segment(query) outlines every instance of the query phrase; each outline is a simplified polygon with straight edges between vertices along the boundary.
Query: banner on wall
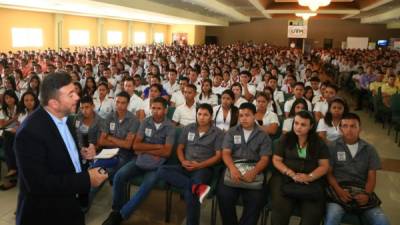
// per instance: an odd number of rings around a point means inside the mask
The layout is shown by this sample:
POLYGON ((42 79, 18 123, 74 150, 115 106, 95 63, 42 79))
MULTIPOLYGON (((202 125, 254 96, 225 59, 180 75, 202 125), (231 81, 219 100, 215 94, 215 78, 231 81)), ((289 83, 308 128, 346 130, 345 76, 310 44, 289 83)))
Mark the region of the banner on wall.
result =
POLYGON ((308 30, 307 23, 306 23, 302 20, 298 19, 300 20, 289 20, 288 23, 288 38, 307 38, 307 34, 308 30))

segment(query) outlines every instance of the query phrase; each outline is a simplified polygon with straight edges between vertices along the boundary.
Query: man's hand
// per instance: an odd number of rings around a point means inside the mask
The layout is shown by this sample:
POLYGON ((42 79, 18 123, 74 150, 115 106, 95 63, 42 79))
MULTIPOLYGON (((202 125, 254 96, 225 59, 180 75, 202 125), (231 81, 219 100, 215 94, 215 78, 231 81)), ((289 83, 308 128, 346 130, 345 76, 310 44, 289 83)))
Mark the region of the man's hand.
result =
POLYGON ((291 178, 295 181, 295 182, 307 184, 311 182, 311 177, 309 175, 302 173, 296 173, 298 174, 294 174, 296 175, 291 178))
POLYGON ((83 158, 83 159, 88 160, 93 160, 96 155, 96 149, 94 145, 93 144, 89 144, 89 147, 85 148, 84 146, 81 150, 81 154, 83 158))
POLYGON ((351 201, 352 201, 352 197, 348 191, 341 188, 338 190, 336 190, 336 194, 337 193, 339 197, 342 202, 347 203, 351 201))
POLYGON ((231 178, 235 183, 239 183, 241 178, 242 178, 242 175, 238 169, 234 166, 230 169, 229 169, 231 177, 231 178))
POLYGON ((357 194, 359 195, 355 195, 354 198, 360 206, 367 204, 369 200, 369 196, 366 194, 357 194))
POLYGON ((254 181, 257 175, 256 171, 254 170, 250 170, 248 171, 242 176, 242 180, 246 182, 250 183, 254 181))
POLYGON ((90 178, 91 187, 97 187, 101 185, 108 177, 108 174, 103 174, 99 172, 100 167, 96 167, 96 168, 89 169, 88 171, 90 178))

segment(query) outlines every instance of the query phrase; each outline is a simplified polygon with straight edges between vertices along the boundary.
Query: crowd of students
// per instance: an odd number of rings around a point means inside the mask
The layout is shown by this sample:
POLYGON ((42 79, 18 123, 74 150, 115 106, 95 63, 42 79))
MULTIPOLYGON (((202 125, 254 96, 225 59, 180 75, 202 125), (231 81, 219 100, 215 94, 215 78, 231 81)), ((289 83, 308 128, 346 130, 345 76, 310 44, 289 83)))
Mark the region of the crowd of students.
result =
MULTIPOLYGON (((5 190, 15 186, 18 171, 12 147, 15 133, 25 118, 39 106, 40 83, 48 74, 69 73, 81 102, 72 118, 77 134, 79 148, 85 151, 99 152, 102 148, 119 148, 117 162, 107 169, 112 187, 112 211, 103 225, 119 224, 133 213, 160 179, 181 190, 187 207, 187 224, 200 224, 200 205, 210 189, 209 184, 216 172, 216 165, 222 163, 225 167, 220 173, 216 193, 223 225, 255 225, 266 202, 271 200, 273 225, 288 224, 296 206, 304 224, 320 224, 323 218, 326 225, 339 224, 344 214, 351 211, 364 216, 371 224, 390 224, 379 205, 380 201, 374 193, 377 171, 381 167, 379 157, 373 146, 360 138, 361 122, 359 117, 351 111, 345 99, 338 96, 338 88, 354 81, 360 97, 358 108, 362 108, 362 98, 368 90, 374 93, 379 87, 385 100, 390 105, 389 96, 396 93, 400 78, 400 52, 385 50, 315 50, 303 55, 300 50, 254 43, 238 43, 227 46, 204 45, 200 46, 146 46, 131 48, 96 48, 9 52, 0 54, 1 100, 0 125, 2 129, 2 145, 6 155, 8 171, 6 178, 9 182, 0 187, 5 190), (128 200, 125 188, 134 177, 144 175, 144 179, 137 192, 128 200), (240 196, 244 210, 239 220, 235 210, 240 196), (175 153, 180 163, 175 165, 165 164, 175 153), (267 171, 273 171, 269 181, 266 175, 267 171), (182 129, 177 138, 177 127, 182 129), (177 144, 176 153, 173 148, 176 140, 177 144), (339 71, 337 77, 331 70, 339 71)), ((83 210, 88 210, 100 188, 92 188, 83 210)))

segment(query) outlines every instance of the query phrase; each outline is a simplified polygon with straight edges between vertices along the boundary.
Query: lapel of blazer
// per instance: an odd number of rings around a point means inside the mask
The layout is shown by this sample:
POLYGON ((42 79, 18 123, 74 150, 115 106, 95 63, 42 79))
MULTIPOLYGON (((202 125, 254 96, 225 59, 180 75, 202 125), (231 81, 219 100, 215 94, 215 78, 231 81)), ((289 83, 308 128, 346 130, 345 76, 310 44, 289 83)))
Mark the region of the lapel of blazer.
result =
POLYGON ((48 127, 50 130, 49 134, 49 139, 53 139, 51 140, 55 142, 58 144, 54 147, 58 146, 62 146, 63 149, 60 151, 64 153, 66 158, 68 158, 68 161, 71 169, 75 170, 73 163, 68 151, 66 144, 65 144, 61 135, 56 125, 53 120, 45 109, 41 107, 39 110, 43 116, 43 117, 47 123, 45 127, 48 127))

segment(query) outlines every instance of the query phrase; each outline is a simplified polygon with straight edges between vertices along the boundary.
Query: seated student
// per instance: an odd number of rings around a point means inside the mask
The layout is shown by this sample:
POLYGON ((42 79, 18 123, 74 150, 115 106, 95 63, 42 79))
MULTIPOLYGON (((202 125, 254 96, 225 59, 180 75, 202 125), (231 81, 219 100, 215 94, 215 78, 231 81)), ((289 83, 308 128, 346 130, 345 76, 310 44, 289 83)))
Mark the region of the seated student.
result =
POLYGON ((317 77, 312 77, 310 80, 310 85, 313 91, 314 95, 314 97, 317 96, 321 96, 320 87, 320 79, 317 77))
POLYGON ((256 105, 257 111, 255 115, 256 122, 261 128, 266 133, 271 136, 276 134, 279 127, 279 121, 278 117, 276 113, 272 111, 267 109, 267 107, 270 101, 273 101, 271 96, 263 92, 256 94, 256 105))
POLYGON ((149 89, 149 97, 144 100, 142 104, 137 113, 138 114, 138 118, 141 122, 142 121, 146 118, 150 117, 151 115, 151 101, 155 99, 156 98, 161 96, 162 88, 163 87, 159 84, 152 84, 149 89))
POLYGON ((343 115, 349 112, 349 109, 347 104, 342 98, 336 97, 329 102, 328 109, 329 109, 325 117, 320 119, 318 123, 317 130, 318 135, 326 142, 330 142, 334 141, 342 135, 339 128, 340 122, 343 115))
POLYGON ((212 87, 212 92, 217 95, 220 96, 225 89, 230 88, 230 78, 229 73, 230 72, 226 71, 224 72, 224 76, 220 74, 214 74, 213 78, 212 87), (226 76, 227 73, 227 80, 224 80, 226 76), (224 81, 224 83, 222 82, 224 81))
POLYGON ((178 91, 173 93, 171 99, 171 107, 177 107, 184 104, 185 102, 184 91, 184 87, 188 85, 189 84, 189 80, 187 77, 183 77, 179 79, 180 90, 178 91))
POLYGON ((328 111, 328 104, 337 94, 338 89, 336 85, 331 84, 327 84, 323 94, 323 100, 321 100, 315 103, 314 110, 314 116, 316 120, 317 121, 318 121, 325 116, 325 115, 328 111))
MULTIPOLYGON (((267 108, 268 111, 271 111, 275 113, 279 116, 282 116, 283 114, 281 107, 281 103, 280 105, 273 97, 273 89, 271 87, 267 86, 264 90, 263 92, 268 96, 270 96, 271 99, 270 100, 268 103, 267 108)), ((256 101, 253 101, 253 104, 256 104, 256 101)))
POLYGON ((372 207, 360 210, 359 214, 372 225, 388 225, 389 221, 378 204, 374 204, 374 191, 376 183, 376 171, 380 169, 381 165, 379 157, 374 147, 362 139, 360 139, 361 124, 359 116, 353 113, 348 113, 343 116, 340 123, 340 130, 343 135, 330 146, 330 166, 327 178, 331 191, 335 192, 337 197, 333 197, 328 200, 325 218, 325 225, 339 225, 346 211, 345 209, 351 207, 356 210, 368 204, 372 207), (356 187, 359 191, 352 192, 350 187, 356 187))
POLYGON ((254 83, 254 85, 256 85, 257 89, 256 87, 257 92, 263 92, 265 88, 266 87, 270 85, 268 83, 271 76, 272 76, 270 72, 266 72, 263 77, 263 80, 257 83, 254 83))
MULTIPOLYGON (((131 149, 131 147, 137 131, 139 127, 140 123, 136 116, 131 113, 128 109, 129 98, 129 94, 123 91, 116 96, 116 111, 108 116, 104 121, 104 125, 101 131, 100 137, 98 141, 98 147, 103 148, 119 148, 118 157, 118 161, 117 165, 112 168, 108 168, 109 180, 112 181, 115 173, 123 166, 127 163, 131 161, 135 156, 134 152, 131 149)), ((93 200, 96 194, 100 188, 90 190, 89 203, 93 200)))
POLYGON ((129 77, 123 81, 123 90, 127 92, 130 96, 130 99, 128 107, 128 111, 132 112, 135 115, 139 117, 138 113, 143 103, 143 101, 135 92, 135 82, 133 78, 129 77))
POLYGON ((196 90, 196 86, 192 84, 189 84, 184 87, 185 104, 181 105, 177 107, 174 113, 172 118, 173 122, 177 125, 185 126, 191 123, 194 123, 196 119, 196 106, 195 97, 197 93, 196 90))
POLYGON ((167 110, 167 101, 161 97, 157 97, 151 102, 152 115, 144 120, 141 124, 132 147, 137 155, 137 160, 132 160, 120 169, 116 174, 114 179, 112 211, 108 217, 103 223, 103 225, 119 225, 123 220, 127 220, 149 193, 158 180, 157 170, 167 159, 171 153, 175 136, 175 128, 171 121, 166 118, 167 110), (135 177, 143 175, 145 178, 137 192, 129 201, 125 203, 126 195, 125 188, 128 182, 135 177))
POLYGON ((398 92, 398 88, 399 87, 395 86, 395 82, 396 78, 395 75, 391 74, 393 75, 389 75, 387 83, 383 85, 381 89, 382 93, 383 103, 388 107, 390 107, 390 97, 398 92))
POLYGON ((324 100, 323 95, 323 93, 325 93, 326 86, 330 83, 328 82, 322 82, 319 87, 320 93, 319 95, 315 95, 312 101, 312 105, 315 105, 318 101, 322 101, 324 100))
POLYGON ((281 90, 282 91, 287 94, 293 94, 296 83, 296 77, 292 75, 287 75, 285 78, 285 84, 282 85, 281 90))
POLYGON ((99 116, 105 119, 114 112, 115 106, 114 98, 109 95, 109 91, 108 84, 104 82, 100 82, 97 87, 97 89, 98 96, 97 97, 94 93, 93 100, 95 107, 95 109, 99 116))
POLYGON ((183 193, 186 204, 187 225, 198 225, 200 217, 200 205, 210 189, 208 185, 211 181, 214 170, 210 168, 221 160, 221 146, 224 133, 218 128, 213 126, 212 119, 213 110, 209 104, 200 104, 197 110, 197 118, 196 123, 190 124, 184 127, 179 140, 179 144, 177 150, 177 155, 181 165, 165 165, 160 168, 159 173, 159 177, 177 188, 183 189, 183 193))
POLYGON ((167 91, 165 90, 161 84, 161 78, 159 76, 155 75, 150 75, 149 73, 150 79, 149 86, 143 90, 142 97, 143 99, 147 99, 149 97, 150 89, 153 84, 157 84, 161 85, 161 96, 167 99, 167 100, 169 99, 167 91))
POLYGON ((313 102, 312 101, 314 97, 314 93, 313 90, 311 86, 306 86, 304 90, 304 98, 308 100, 309 102, 313 102))
POLYGON ((242 96, 242 87, 240 83, 237 82, 232 84, 231 89, 234 94, 235 98, 234 100, 234 104, 238 109, 242 103, 249 102, 244 98, 242 96))
POLYGON ((214 106, 218 105, 218 96, 212 93, 212 82, 210 79, 206 79, 202 81, 201 91, 196 97, 196 101, 198 104, 207 103, 214 107, 214 106))
POLYGON ((268 81, 268 87, 270 87, 272 89, 273 93, 273 97, 276 103, 278 103, 280 107, 283 106, 284 102, 284 95, 282 91, 280 91, 277 85, 277 81, 278 82, 276 77, 270 77, 268 81))
POLYGON ((291 108, 291 107, 294 101, 297 99, 303 98, 307 103, 307 110, 311 112, 312 111, 312 107, 311 102, 310 102, 306 99, 303 97, 304 93, 304 83, 300 82, 298 82, 294 85, 293 92, 294 96, 289 100, 286 101, 284 105, 285 118, 286 116, 287 118, 291 108))
POLYGON ((383 87, 381 86, 385 85, 385 82, 383 82, 384 75, 383 73, 379 73, 378 75, 377 73, 376 80, 371 83, 370 82, 369 89, 371 92, 373 96, 375 96, 378 90, 378 88, 383 87))
POLYGON ((289 132, 281 137, 273 156, 272 160, 276 170, 273 174, 270 180, 272 207, 271 217, 272 225, 288 225, 295 206, 300 206, 300 216, 303 224, 312 225, 319 225, 323 216, 325 203, 324 194, 324 177, 328 170, 329 164, 329 151, 326 145, 318 136, 315 131, 316 124, 311 112, 303 110, 297 113, 294 118, 293 129, 289 132), (299 188, 305 188, 307 192, 308 196, 301 196, 292 191, 299 188))
POLYGON ((79 148, 85 147, 89 147, 89 145, 93 145, 93 147, 97 146, 97 141, 100 136, 102 127, 104 126, 104 120, 99 116, 98 116, 94 110, 94 104, 92 98, 89 96, 85 96, 80 99, 80 110, 75 119, 75 125, 77 136, 79 148))
POLYGON ((180 91, 180 84, 178 84, 177 79, 177 71, 174 69, 169 69, 168 72, 168 81, 166 81, 163 85, 164 91, 165 89, 168 94, 168 95, 172 96, 173 94, 174 93, 180 91))
POLYGON ((294 103, 293 102, 292 107, 289 113, 288 118, 285 119, 283 123, 282 129, 282 133, 285 134, 291 131, 292 130, 293 122, 296 113, 297 113, 303 110, 307 110, 307 104, 305 100, 301 98, 300 99, 296 99, 294 103))
POLYGON ((240 84, 242 88, 242 96, 248 101, 252 101, 256 94, 256 87, 252 84, 250 83, 251 77, 251 76, 250 72, 246 71, 241 71, 240 74, 239 79, 240 77, 240 84))
POLYGON ((222 92, 221 101, 221 105, 215 106, 213 109, 213 117, 214 125, 220 129, 224 131, 228 131, 231 127, 236 126, 236 125, 238 121, 238 114, 239 112, 237 107, 233 104, 234 98, 234 93, 230 90, 229 89, 222 92))
POLYGON ((223 225, 239 224, 236 212, 236 204, 240 195, 243 200, 243 212, 240 220, 240 224, 247 225, 256 225, 262 208, 264 207, 266 200, 266 192, 264 186, 264 182, 259 180, 255 183, 256 187, 252 186, 257 178, 261 177, 269 161, 269 157, 272 153, 271 148, 271 141, 267 134, 255 123, 255 119, 256 107, 251 103, 243 103, 239 109, 239 124, 228 131, 225 136, 222 147, 223 151, 222 156, 226 168, 225 173, 229 172, 231 182, 224 182, 225 178, 221 178, 217 190, 217 196, 223 225), (238 160, 243 160, 250 165, 246 171, 239 171, 239 167, 238 160), (249 185, 256 189, 247 188, 249 185), (240 183, 241 187, 234 185, 240 183))

